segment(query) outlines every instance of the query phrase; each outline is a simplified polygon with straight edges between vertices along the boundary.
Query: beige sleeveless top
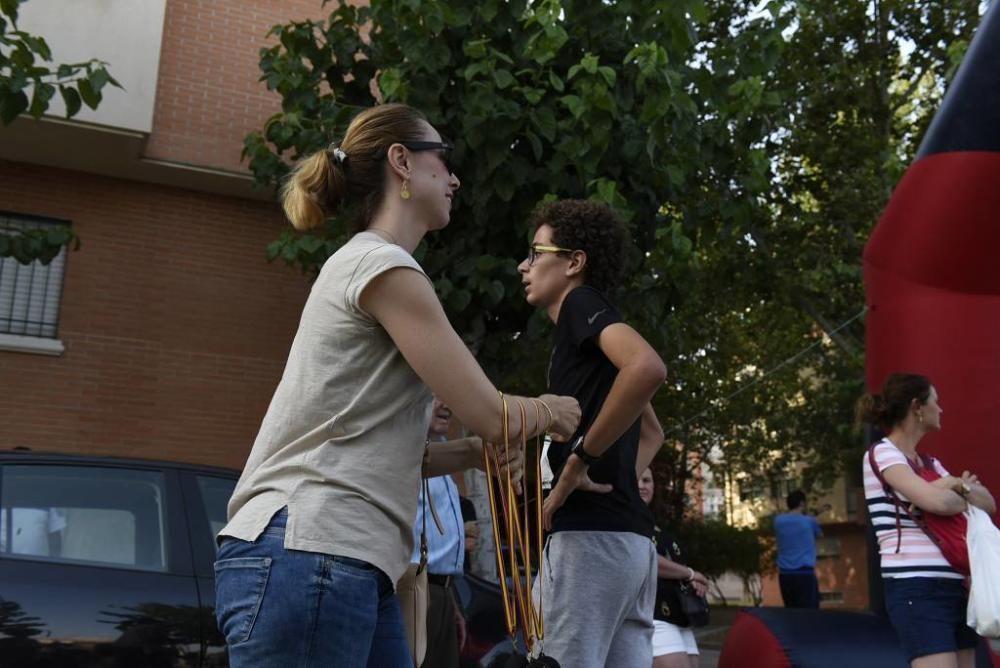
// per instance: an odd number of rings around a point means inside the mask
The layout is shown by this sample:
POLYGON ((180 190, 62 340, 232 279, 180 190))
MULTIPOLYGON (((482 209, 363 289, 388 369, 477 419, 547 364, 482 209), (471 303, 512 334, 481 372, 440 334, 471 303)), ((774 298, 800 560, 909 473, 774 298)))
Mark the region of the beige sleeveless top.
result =
POLYGON ((396 582, 407 567, 412 549, 412 524, 415 517, 423 450, 430 417, 431 393, 400 353, 386 331, 358 305, 361 292, 372 279, 391 268, 404 267, 429 280, 417 262, 406 251, 367 231, 356 235, 326 262, 309 296, 284 371, 228 507, 229 522, 219 534, 253 542, 276 512, 287 505, 288 517, 284 544, 286 548, 356 558, 375 565, 396 582))

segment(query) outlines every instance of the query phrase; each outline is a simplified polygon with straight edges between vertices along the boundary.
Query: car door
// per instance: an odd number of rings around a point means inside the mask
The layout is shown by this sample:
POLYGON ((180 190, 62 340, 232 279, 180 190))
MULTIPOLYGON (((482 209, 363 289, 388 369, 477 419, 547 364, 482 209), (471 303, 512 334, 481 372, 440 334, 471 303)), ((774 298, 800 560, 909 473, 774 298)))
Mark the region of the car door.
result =
POLYGON ((203 616, 203 666, 214 668, 228 667, 228 659, 224 637, 219 630, 214 617, 215 596, 214 583, 214 563, 217 549, 215 538, 227 521, 227 506, 237 480, 236 474, 219 471, 181 471, 181 480, 190 528, 194 568, 203 616))
POLYGON ((202 621, 186 534, 177 472, 171 469, 128 467, 74 460, 34 460, 22 456, 0 463, 0 654, 4 665, 25 666, 191 668, 199 665, 202 621))

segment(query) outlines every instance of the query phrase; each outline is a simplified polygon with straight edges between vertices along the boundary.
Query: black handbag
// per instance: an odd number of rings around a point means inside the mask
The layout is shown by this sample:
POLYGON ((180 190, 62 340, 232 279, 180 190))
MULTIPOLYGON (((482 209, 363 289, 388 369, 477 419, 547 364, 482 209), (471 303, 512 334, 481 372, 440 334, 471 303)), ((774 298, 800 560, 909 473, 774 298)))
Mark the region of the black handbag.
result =
MULTIPOLYGON (((681 580, 660 578, 657 585, 656 607, 654 613, 655 618, 680 627, 701 627, 709 624, 709 608, 707 600, 697 594, 693 586, 681 580)), ((679 564, 685 564, 681 549, 676 540, 657 529, 655 539, 658 553, 679 564)))
POLYGON ((694 627, 701 627, 706 626, 709 622, 709 607, 706 599, 696 593, 692 587, 685 583, 679 583, 679 593, 682 611, 688 622, 687 626, 694 627))

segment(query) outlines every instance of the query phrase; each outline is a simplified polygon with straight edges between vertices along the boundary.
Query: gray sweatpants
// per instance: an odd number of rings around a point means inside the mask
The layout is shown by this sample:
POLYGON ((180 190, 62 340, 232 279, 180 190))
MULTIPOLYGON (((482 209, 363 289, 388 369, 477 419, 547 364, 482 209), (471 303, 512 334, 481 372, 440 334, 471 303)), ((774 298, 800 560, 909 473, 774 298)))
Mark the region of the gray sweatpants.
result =
POLYGON ((656 591, 657 557, 651 539, 628 532, 571 531, 551 534, 545 548, 540 574, 535 583, 534 594, 540 593, 545 630, 543 653, 553 657, 565 668, 649 668, 652 664, 653 611, 656 591))

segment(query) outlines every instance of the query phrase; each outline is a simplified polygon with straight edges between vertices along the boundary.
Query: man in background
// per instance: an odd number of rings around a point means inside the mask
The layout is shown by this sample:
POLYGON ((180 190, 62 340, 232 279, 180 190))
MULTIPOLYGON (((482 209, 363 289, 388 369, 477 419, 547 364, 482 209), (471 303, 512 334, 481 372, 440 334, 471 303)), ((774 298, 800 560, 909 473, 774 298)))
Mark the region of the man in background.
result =
MULTIPOLYGON (((428 574, 427 649, 423 665, 428 668, 458 668, 460 649, 465 639, 465 620, 455 600, 454 580, 463 574, 466 543, 462 513, 458 488, 449 474, 428 479, 428 495, 425 503, 423 487, 421 489, 414 528, 415 550, 410 562, 419 563, 420 534, 425 525, 428 550, 427 570, 428 574)), ((447 441, 452 412, 444 403, 435 397, 428 432, 428 442, 447 441)))
POLYGON ((817 519, 813 516, 806 514, 806 495, 799 489, 788 494, 786 501, 788 512, 777 515, 774 521, 774 528, 777 539, 779 582, 781 592, 785 607, 819 609, 819 589, 815 570, 816 562, 816 539, 823 534, 817 519))

